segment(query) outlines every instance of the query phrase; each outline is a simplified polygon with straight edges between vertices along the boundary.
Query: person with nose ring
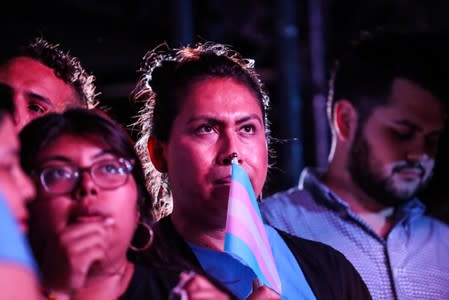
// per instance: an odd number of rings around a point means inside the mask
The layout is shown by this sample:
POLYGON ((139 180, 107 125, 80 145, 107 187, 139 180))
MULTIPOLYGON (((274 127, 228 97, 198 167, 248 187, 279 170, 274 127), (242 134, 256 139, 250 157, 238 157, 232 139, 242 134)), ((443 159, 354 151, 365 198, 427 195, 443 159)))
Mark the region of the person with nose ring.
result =
MULTIPOLYGON (((269 242, 280 276, 282 291, 281 296, 266 285, 260 285, 253 270, 234 256, 224 251, 224 243, 229 193, 231 185, 231 161, 236 158, 239 164, 247 173, 256 196, 260 196, 267 177, 270 135, 267 114, 269 99, 257 74, 252 60, 243 58, 240 54, 224 45, 209 42, 175 49, 160 47, 149 51, 143 58, 141 76, 131 95, 132 100, 144 102, 147 108, 138 116, 142 134, 136 145, 140 155, 145 163, 148 187, 158 195, 168 193, 172 196, 159 201, 172 201, 172 210, 155 224, 155 247, 144 253, 143 263, 167 266, 180 272, 193 272, 209 277, 214 284, 238 299, 333 299, 337 295, 342 299, 371 299, 367 288, 354 268, 339 252, 327 246, 291 236, 270 226, 265 226, 269 242)), ((181 288, 190 299, 202 299, 197 285, 189 282, 181 288)), ((209 299, 229 299, 224 295, 210 295, 209 299)))

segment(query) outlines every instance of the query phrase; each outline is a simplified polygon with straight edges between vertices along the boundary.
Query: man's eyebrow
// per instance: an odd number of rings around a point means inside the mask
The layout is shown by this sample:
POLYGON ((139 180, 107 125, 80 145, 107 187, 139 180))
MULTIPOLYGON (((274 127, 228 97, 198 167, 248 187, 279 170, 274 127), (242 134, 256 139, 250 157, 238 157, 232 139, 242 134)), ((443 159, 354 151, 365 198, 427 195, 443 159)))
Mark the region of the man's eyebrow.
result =
POLYGON ((50 106, 54 106, 54 103, 47 97, 45 97, 41 95, 34 92, 27 92, 28 97, 34 100, 35 100, 46 103, 47 104, 50 106))
POLYGON ((220 121, 218 119, 208 115, 196 115, 198 116, 194 116, 188 119, 187 124, 189 124, 198 121, 206 121, 211 123, 215 123, 220 121))
MULTIPOLYGON (((209 115, 199 115, 190 118, 187 123, 189 124, 198 121, 207 121, 208 123, 212 123, 214 124, 223 122, 221 120, 209 115)), ((239 119, 237 119, 236 124, 240 124, 251 120, 255 120, 259 122, 260 124, 264 124, 263 123, 260 117, 256 114, 249 114, 251 115, 244 116, 239 119)))
MULTIPOLYGON (((405 126, 415 131, 419 131, 423 129, 414 123, 407 120, 395 120, 397 121, 393 121, 393 123, 398 125, 405 126)), ((442 127, 441 129, 437 129, 432 131, 433 132, 428 133, 428 135, 441 135, 444 129, 442 127)))
POLYGON ((397 125, 406 126, 413 130, 417 130, 422 129, 419 126, 414 123, 407 120, 394 120, 393 123, 397 125))
POLYGON ((250 114, 252 115, 245 116, 237 120, 236 124, 241 124, 247 122, 251 120, 255 120, 261 124, 262 125, 263 123, 259 115, 255 114, 250 114))

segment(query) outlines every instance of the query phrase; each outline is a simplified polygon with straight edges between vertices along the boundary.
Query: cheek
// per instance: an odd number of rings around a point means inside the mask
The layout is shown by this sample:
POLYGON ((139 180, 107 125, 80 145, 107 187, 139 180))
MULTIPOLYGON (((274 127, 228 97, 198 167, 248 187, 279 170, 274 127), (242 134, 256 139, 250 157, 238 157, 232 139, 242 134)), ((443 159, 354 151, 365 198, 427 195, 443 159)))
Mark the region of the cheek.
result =
POLYGON ((30 208, 31 228, 35 227, 37 229, 45 233, 50 232, 59 232, 65 227, 68 222, 69 217, 69 213, 72 205, 71 200, 58 198, 54 198, 50 199, 38 194, 36 200, 31 203, 30 208))
POLYGON ((133 179, 131 182, 129 182, 124 186, 116 190, 108 191, 104 200, 106 204, 108 202, 107 207, 103 207, 103 210, 108 212, 115 220, 116 224, 128 231, 129 230, 133 231, 135 227, 138 220, 138 196, 137 187, 133 179))
POLYGON ((167 157, 168 169, 168 174, 171 181, 184 180, 190 181, 190 179, 193 179, 199 174, 206 171, 214 161, 214 153, 210 146, 199 143, 192 144, 192 142, 179 140, 177 143, 170 144, 167 157), (190 176, 186 176, 186 174, 191 174, 190 176))
POLYGON ((18 216, 23 208, 24 204, 24 200, 22 199, 21 198, 17 192, 17 187, 11 176, 5 177, 1 176, 0 181, 0 193, 3 197, 3 200, 7 203, 9 208, 15 216, 18 216))
POLYGON ((253 186, 256 196, 259 196, 261 193, 266 180, 268 165, 268 152, 266 143, 264 143, 259 146, 255 146, 248 157, 248 163, 253 171, 253 176, 250 175, 253 186))

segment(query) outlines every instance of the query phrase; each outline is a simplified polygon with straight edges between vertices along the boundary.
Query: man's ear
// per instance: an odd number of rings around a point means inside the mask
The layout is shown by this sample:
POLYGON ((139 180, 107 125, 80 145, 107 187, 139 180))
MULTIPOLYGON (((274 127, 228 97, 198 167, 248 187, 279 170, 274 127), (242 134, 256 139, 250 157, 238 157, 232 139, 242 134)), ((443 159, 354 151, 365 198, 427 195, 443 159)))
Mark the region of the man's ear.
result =
POLYGON ((164 150, 164 146, 162 142, 152 137, 150 137, 147 144, 148 149, 151 160, 156 169, 160 172, 163 173, 167 172, 168 168, 167 167, 167 162, 165 156, 164 150))
POLYGON ((352 139, 355 133, 357 126, 357 121, 358 115, 356 110, 352 103, 347 100, 340 100, 335 103, 334 112, 334 123, 333 125, 338 136, 342 140, 348 141, 352 139))

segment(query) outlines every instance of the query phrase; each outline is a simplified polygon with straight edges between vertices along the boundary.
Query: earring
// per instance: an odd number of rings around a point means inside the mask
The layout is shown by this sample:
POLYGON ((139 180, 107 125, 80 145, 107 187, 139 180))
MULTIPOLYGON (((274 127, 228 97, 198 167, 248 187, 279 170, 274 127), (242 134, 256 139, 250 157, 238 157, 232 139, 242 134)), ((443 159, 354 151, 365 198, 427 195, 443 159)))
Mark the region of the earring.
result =
POLYGON ((154 233, 150 226, 144 222, 140 221, 139 223, 138 221, 138 226, 134 234, 134 237, 129 246, 130 249, 136 252, 141 252, 147 250, 151 245, 153 241, 154 237, 154 233), (143 231, 142 230, 146 232, 147 238, 146 242, 144 243, 140 240, 144 239, 140 237, 139 232, 139 231, 143 231), (133 245, 133 242, 137 242, 137 246, 133 245), (144 244, 141 247, 140 244, 144 244))

